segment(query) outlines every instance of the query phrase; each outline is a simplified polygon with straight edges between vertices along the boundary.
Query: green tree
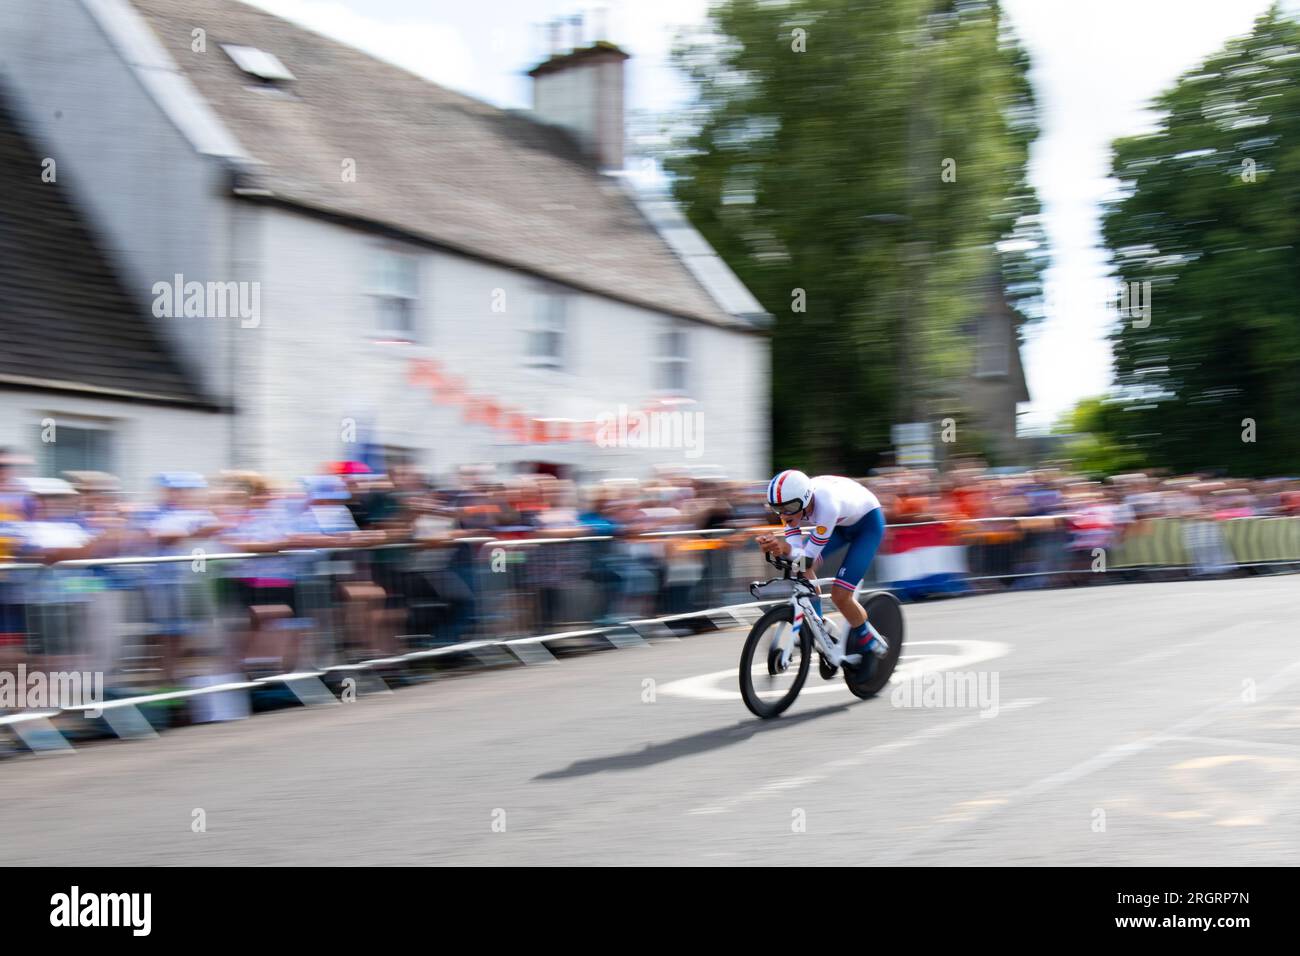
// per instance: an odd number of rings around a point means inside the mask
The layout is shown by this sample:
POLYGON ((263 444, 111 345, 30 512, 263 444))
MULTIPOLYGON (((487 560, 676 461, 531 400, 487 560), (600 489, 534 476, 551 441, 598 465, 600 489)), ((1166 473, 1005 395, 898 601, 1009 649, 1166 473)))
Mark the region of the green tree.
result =
POLYGON ((1081 399, 1071 411, 1064 415, 1053 429, 1054 434, 1064 437, 1064 456, 1080 470, 1102 476, 1107 476, 1144 468, 1148 463, 1141 447, 1125 444, 1118 435, 1122 431, 1121 418, 1125 414, 1121 405, 1102 396, 1081 399))
POLYGON ((1223 469, 1242 476, 1300 472, 1300 433, 1292 419, 1300 402, 1300 154, 1300 26, 1274 8, 1258 20, 1250 36, 1230 42, 1156 100, 1160 122, 1155 131, 1116 142, 1113 170, 1123 189, 1104 217, 1104 234, 1116 273, 1123 283, 1150 284, 1150 301, 1129 299, 1130 313, 1120 315, 1112 334, 1116 390, 1126 413, 1115 418, 1117 441, 1143 445, 1153 463, 1179 471, 1223 469), (1248 419, 1254 422, 1256 441, 1243 441, 1248 419))
POLYGON ((1037 130, 1026 57, 1007 29, 997 3, 978 0, 724 0, 713 7, 707 32, 680 44, 676 56, 699 92, 688 130, 667 165, 687 215, 773 316, 773 427, 776 458, 812 469, 866 470, 889 445, 892 423, 964 415, 961 384, 971 360, 968 332, 987 302, 989 282, 1001 282, 1013 306, 1032 302, 1039 294, 1042 241, 1036 198, 1026 180, 1027 149, 1037 130))

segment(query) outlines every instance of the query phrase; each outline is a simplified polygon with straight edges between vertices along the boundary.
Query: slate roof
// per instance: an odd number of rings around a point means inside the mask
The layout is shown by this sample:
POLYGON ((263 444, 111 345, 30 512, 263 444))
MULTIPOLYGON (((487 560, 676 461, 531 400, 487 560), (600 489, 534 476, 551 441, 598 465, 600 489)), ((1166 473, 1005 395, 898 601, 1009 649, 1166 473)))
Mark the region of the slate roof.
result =
POLYGON ((149 303, 133 300, 62 185, 41 180, 44 154, 24 132, 0 88, 0 260, 0 387, 31 387, 97 393, 112 397, 192 405, 208 404, 155 331, 149 303))
POLYGON ((378 224, 438 245, 652 309, 725 326, 753 329, 750 318, 729 313, 648 222, 618 182, 600 174, 565 131, 465 96, 237 0, 130 0, 171 58, 254 162, 248 188, 267 191, 272 199, 339 217, 378 224), (239 69, 222 45, 253 46, 276 56, 295 79, 266 84, 239 69), (355 160, 356 182, 345 182, 339 173, 344 160, 355 160), (206 30, 206 53, 191 50, 195 28, 206 30))

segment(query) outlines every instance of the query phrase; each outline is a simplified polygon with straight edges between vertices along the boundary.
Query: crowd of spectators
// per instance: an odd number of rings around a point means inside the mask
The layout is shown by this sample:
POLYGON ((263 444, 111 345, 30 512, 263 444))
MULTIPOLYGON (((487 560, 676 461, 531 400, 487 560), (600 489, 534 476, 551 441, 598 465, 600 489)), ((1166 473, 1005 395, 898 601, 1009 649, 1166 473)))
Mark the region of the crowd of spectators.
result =
POLYGON ((867 479, 886 509, 891 524, 938 520, 954 527, 970 551, 971 574, 997 581, 1019 574, 1037 577, 1031 584, 1095 582, 1096 578, 1078 574, 1092 567, 1098 551, 1112 552, 1155 519, 1177 518, 1192 571, 1208 573, 1224 572, 1232 562, 1221 523, 1229 518, 1300 516, 1300 480, 1292 478, 1233 479, 1215 475, 1173 475, 1153 473, 1120 474, 1101 480, 1060 467, 1025 470, 992 470, 978 462, 959 462, 948 470, 902 469, 867 479))
POLYGON ((733 481, 668 474, 646 481, 610 481, 584 488, 548 474, 502 475, 490 467, 465 467, 437 482, 407 465, 378 474, 357 461, 330 462, 316 474, 288 481, 243 470, 208 476, 187 472, 161 473, 151 496, 126 495, 115 477, 98 471, 33 477, 29 460, 0 448, 0 670, 32 657, 82 663, 111 674, 141 664, 171 687, 193 672, 199 657, 207 670, 242 676, 455 642, 488 629, 502 635, 587 621, 599 623, 680 611, 722 599, 725 580, 706 535, 689 540, 666 532, 734 529, 764 521, 761 505, 733 481))
MULTIPOLYGON (((77 657, 110 674, 145 666, 165 685, 177 684, 201 657, 211 673, 248 674, 321 662, 325 642, 332 660, 382 655, 486 633, 528 632, 674 613, 746 600, 744 585, 758 570, 746 532, 771 522, 762 500, 764 484, 664 470, 648 478, 608 480, 583 485, 548 474, 504 474, 489 466, 467 466, 436 480, 407 465, 376 473, 358 462, 340 461, 293 482, 241 470, 206 476, 181 471, 160 475, 151 501, 125 495, 115 477, 97 471, 33 477, 30 461, 0 448, 0 668, 34 655, 77 657)), ((971 577, 1011 587, 1021 578, 1059 585, 1148 519, 1182 517, 1196 570, 1218 573, 1233 563, 1216 523, 1238 517, 1300 515, 1300 480, 1134 474, 1096 480, 1061 467, 1009 472, 966 460, 946 469, 886 469, 863 480, 879 496, 891 525, 942 523, 969 549, 971 577)))

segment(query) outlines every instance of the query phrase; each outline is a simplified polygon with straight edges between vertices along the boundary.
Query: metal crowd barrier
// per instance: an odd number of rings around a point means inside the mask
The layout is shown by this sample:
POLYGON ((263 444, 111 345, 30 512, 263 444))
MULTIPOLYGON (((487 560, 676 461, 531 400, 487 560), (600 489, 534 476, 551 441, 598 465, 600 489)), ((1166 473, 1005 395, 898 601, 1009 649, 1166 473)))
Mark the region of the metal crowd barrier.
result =
POLYGON ((767 569, 756 549, 743 547, 752 541, 752 533, 725 528, 676 532, 655 532, 631 535, 533 538, 485 542, 480 548, 475 579, 486 631, 496 637, 539 633, 580 623, 607 624, 622 620, 679 614, 748 600, 748 584, 767 569))
MULTIPOLYGON (((752 539, 765 528, 719 529, 627 534, 503 538, 475 537, 351 550, 205 554, 0 565, 0 672, 20 665, 103 672, 109 694, 196 686, 298 670, 335 668, 486 639, 509 639, 679 615, 749 602, 748 582, 771 575, 752 539)), ((1065 515, 892 524, 865 587, 887 587, 908 598, 1012 588, 1064 586, 1146 576, 1289 571, 1300 569, 1300 517, 1261 517, 1224 520, 1152 518, 1119 528, 1091 528, 1065 515)))
POLYGON ((891 525, 874 568, 880 585, 910 597, 1004 589, 1073 586, 1123 580, 1141 580, 1243 573, 1293 572, 1300 569, 1300 516, 1256 516, 1216 520, 1203 517, 1150 517, 1118 525, 1093 524, 1085 513, 1045 516, 1014 516, 943 522, 922 522, 891 525))
POLYGON ((0 671, 24 662, 47 669, 72 668, 103 673, 109 691, 124 693, 301 669, 322 669, 484 638, 501 639, 690 611, 748 598, 746 584, 764 570, 756 551, 736 558, 737 532, 724 529, 698 533, 520 539, 462 538, 442 543, 261 554, 225 552, 161 557, 128 557, 0 566, 0 671))

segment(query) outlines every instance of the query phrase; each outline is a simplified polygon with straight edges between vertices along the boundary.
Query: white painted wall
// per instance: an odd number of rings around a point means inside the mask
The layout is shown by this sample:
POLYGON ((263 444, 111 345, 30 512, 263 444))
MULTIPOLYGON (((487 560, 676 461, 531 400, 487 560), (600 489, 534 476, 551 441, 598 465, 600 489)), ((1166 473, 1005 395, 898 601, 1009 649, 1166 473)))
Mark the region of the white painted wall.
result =
POLYGON ((345 418, 375 428, 372 440, 421 450, 421 462, 438 470, 476 461, 510 462, 534 457, 576 466, 590 476, 643 474, 654 464, 714 464, 739 477, 763 476, 768 468, 768 343, 765 337, 687 322, 691 358, 689 393, 703 417, 699 457, 687 458, 685 449, 600 448, 585 442, 522 447, 488 428, 464 425, 460 409, 435 402, 427 390, 407 382, 410 360, 432 356, 466 379, 469 389, 509 404, 532 416, 589 419, 615 411, 621 402, 637 409, 655 397, 656 335, 671 319, 661 313, 570 290, 565 365, 562 370, 532 367, 526 355, 527 332, 538 292, 556 287, 502 267, 415 246, 396 247, 371 235, 285 210, 262 210, 263 314, 260 328, 240 332, 244 348, 260 353, 260 401, 241 395, 241 404, 255 404, 265 439, 261 444, 262 466, 275 473, 297 474, 346 451, 340 437, 345 418), (367 291, 371 257, 387 244, 419 257, 421 284, 418 345, 376 344, 374 304, 367 291), (491 311, 497 289, 505 293, 505 314, 491 311))
POLYGON ((112 469, 122 479, 124 491, 139 495, 149 494, 155 474, 170 470, 192 470, 211 475, 227 465, 224 457, 226 417, 218 414, 76 396, 29 391, 0 389, 0 444, 30 456, 39 464, 42 460, 42 422, 48 418, 54 421, 53 438, 57 441, 60 426, 95 425, 107 427, 111 432, 112 469))

